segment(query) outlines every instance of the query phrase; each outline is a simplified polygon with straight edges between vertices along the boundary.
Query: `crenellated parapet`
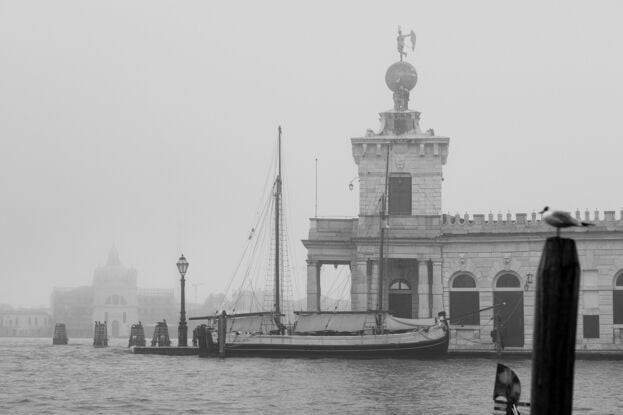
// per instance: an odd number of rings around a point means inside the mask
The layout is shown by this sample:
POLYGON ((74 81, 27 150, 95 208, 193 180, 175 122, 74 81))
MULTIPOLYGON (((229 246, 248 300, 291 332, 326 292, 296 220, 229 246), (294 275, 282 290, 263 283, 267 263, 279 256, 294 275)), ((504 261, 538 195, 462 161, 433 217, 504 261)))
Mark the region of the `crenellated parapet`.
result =
POLYGON ((392 156, 390 161, 394 165, 390 165, 390 170, 409 170, 410 166, 405 166, 405 154, 413 158, 412 163, 414 167, 420 165, 423 158, 429 158, 439 160, 441 165, 445 165, 448 157, 449 138, 435 135, 434 130, 429 130, 425 133, 413 134, 409 134, 401 136, 383 135, 375 135, 369 132, 366 137, 351 138, 353 157, 358 167, 364 159, 369 162, 379 161, 377 168, 384 173, 385 169, 385 160, 387 153, 387 146, 391 145, 392 156))
MULTIPOLYGON (((478 214, 442 214, 442 234, 489 233, 523 233, 552 232, 552 227, 544 222, 541 215, 535 212, 529 213, 515 213, 514 215, 509 212, 505 214, 500 213, 478 214)), ((604 231, 623 231, 623 209, 618 213, 614 211, 577 211, 571 213, 577 220, 592 222, 596 226, 590 229, 604 231)), ((578 227, 566 229, 565 232, 586 232, 587 228, 578 227)))

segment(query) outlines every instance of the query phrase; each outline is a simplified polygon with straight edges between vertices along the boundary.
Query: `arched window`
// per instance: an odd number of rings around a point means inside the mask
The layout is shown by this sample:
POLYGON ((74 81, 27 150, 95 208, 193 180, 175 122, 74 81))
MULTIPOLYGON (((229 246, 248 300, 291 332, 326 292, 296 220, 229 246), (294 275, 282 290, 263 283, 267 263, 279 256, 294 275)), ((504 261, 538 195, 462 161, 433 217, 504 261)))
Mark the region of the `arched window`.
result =
POLYGON ((453 281, 452 286, 454 288, 475 288, 476 286, 475 279, 470 276, 466 274, 463 274, 456 276, 453 281))
POLYGON ((497 279, 496 284, 496 288, 520 288, 521 286, 519 279, 514 275, 512 274, 503 274, 497 279))
POLYGON ((614 279, 613 296, 613 324, 623 324, 623 270, 620 270, 614 279))
POLYGON ((469 274, 464 273, 456 276, 452 279, 450 291, 449 295, 450 299, 450 320, 452 324, 463 325, 480 325, 479 300, 479 292, 476 286, 476 282, 473 276, 469 274))
POLYGON ((389 288, 391 290, 411 290, 411 287, 407 281, 403 279, 399 279, 401 280, 396 280, 392 282, 389 288))

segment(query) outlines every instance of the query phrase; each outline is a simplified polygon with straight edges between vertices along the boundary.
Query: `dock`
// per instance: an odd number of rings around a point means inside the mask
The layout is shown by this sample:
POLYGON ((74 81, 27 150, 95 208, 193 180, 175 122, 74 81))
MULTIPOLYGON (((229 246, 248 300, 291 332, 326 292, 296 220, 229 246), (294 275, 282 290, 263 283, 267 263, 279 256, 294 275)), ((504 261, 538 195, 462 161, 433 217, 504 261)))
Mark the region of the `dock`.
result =
POLYGON ((138 354, 150 354, 172 356, 198 356, 199 351, 197 347, 185 347, 163 346, 158 347, 142 346, 133 346, 129 348, 133 353, 138 354))

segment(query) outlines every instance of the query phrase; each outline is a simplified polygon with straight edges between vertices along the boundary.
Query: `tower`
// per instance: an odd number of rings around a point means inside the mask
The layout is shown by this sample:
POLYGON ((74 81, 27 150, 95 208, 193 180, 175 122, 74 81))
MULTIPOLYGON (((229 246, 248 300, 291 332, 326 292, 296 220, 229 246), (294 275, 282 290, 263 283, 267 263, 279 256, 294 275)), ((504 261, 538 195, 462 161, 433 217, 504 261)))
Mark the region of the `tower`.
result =
POLYGON ((94 273, 93 282, 93 309, 92 320, 108 323, 109 337, 124 337, 129 335, 131 326, 138 318, 137 283, 137 271, 133 268, 125 268, 120 260, 117 250, 113 247, 109 254, 107 262, 104 266, 97 268, 94 273))
POLYGON ((441 310, 441 248, 437 239, 441 234, 441 191, 443 176, 442 168, 448 157, 449 137, 437 136, 432 129, 423 132, 420 126, 420 112, 409 109, 410 93, 417 84, 418 76, 414 67, 403 59, 404 38, 410 36, 414 48, 416 34, 402 35, 399 29, 398 46, 401 60, 388 67, 385 77, 386 86, 392 91, 393 108, 380 113, 380 128, 377 133, 369 129, 364 136, 351 139, 353 156, 358 168, 359 188, 359 209, 356 236, 355 268, 353 272, 351 294, 353 309, 372 309, 378 306, 379 269, 380 213, 385 194, 387 201, 388 226, 385 231, 384 265, 382 306, 389 309, 404 317, 430 317, 441 310))
POLYGON ((420 112, 408 108, 410 93, 417 83, 417 72, 409 62, 399 61, 390 66, 386 73, 385 80, 388 87, 393 93, 394 108, 380 113, 380 131, 376 133, 369 129, 364 137, 351 138, 353 156, 358 168, 358 175, 360 183, 359 216, 378 215, 378 200, 385 190, 385 172, 387 149, 389 144, 389 175, 388 180, 389 198, 388 211, 389 215, 428 217, 441 215, 441 198, 442 166, 446 163, 450 138, 436 135, 432 129, 423 132, 420 127, 420 112))

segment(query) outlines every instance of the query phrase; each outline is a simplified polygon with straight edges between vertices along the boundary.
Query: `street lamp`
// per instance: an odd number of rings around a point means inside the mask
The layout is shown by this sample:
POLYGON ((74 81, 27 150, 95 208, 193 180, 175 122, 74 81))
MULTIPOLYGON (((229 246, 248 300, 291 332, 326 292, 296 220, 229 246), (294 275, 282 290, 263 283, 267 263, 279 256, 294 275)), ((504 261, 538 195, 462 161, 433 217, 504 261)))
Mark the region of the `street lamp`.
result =
POLYGON ((359 180, 359 177, 357 176, 350 180, 350 181, 348 185, 349 191, 352 191, 354 188, 354 182, 355 180, 359 180))
POLYGON ((181 307, 180 320, 178 328, 178 347, 187 346, 187 326, 185 312, 185 275, 189 264, 185 258, 183 254, 182 254, 177 263, 178 270, 181 276, 181 307))
POLYGON ((527 291, 529 290, 529 286, 533 284, 533 275, 532 273, 528 273, 526 276, 526 278, 524 286, 524 290, 527 291))

